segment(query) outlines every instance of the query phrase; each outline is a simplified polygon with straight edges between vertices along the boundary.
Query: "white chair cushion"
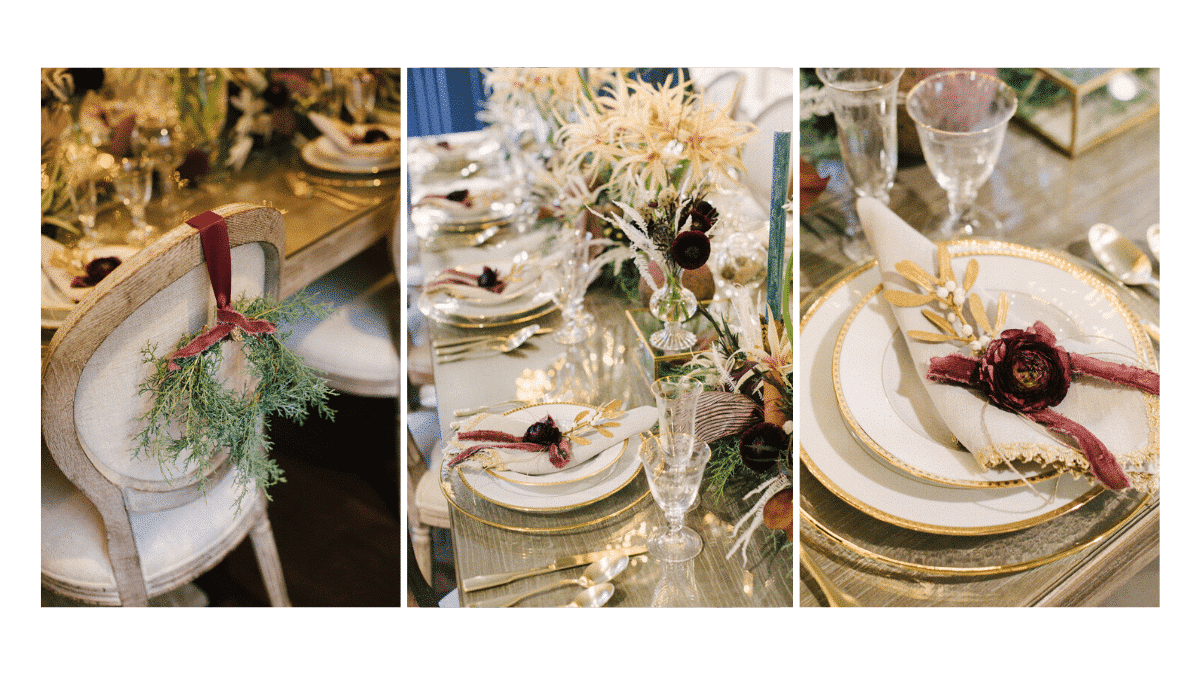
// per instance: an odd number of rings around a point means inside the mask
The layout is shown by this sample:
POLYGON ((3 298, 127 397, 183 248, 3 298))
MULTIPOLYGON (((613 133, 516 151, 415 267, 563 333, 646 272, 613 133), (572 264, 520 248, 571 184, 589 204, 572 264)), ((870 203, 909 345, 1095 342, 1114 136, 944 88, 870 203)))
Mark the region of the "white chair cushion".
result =
MULTIPOLYGON (((257 514, 254 492, 246 494, 240 512, 233 507, 240 488, 235 488, 236 470, 232 470, 218 483, 210 486, 205 494, 186 504, 169 510, 131 514, 132 527, 149 593, 154 596, 190 579, 179 579, 180 574, 194 567, 201 556, 213 557, 214 562, 239 540, 257 514)), ((57 590, 93 601, 116 603, 115 579, 107 553, 107 538, 100 515, 91 502, 63 475, 47 452, 43 451, 41 510, 41 554, 42 574, 54 581, 57 590)))
POLYGON ((292 333, 285 342, 286 346, 327 377, 331 386, 355 394, 367 396, 398 396, 401 373, 401 361, 393 338, 394 332, 389 322, 395 320, 392 307, 399 307, 399 285, 394 282, 362 298, 363 293, 390 273, 386 259, 380 264, 367 251, 310 284, 304 291, 315 295, 315 302, 333 304, 333 312, 323 320, 307 317, 280 327, 292 333))

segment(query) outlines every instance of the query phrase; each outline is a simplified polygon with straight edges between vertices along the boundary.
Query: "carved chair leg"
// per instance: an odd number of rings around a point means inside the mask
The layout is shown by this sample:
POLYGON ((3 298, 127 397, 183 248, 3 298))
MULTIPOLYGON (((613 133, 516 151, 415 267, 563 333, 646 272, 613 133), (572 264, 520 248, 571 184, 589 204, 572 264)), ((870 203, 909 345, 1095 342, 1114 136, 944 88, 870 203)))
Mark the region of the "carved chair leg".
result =
POLYGON ((410 523, 411 539, 414 555, 422 575, 428 583, 432 584, 432 557, 431 528, 427 525, 420 523, 410 523))
POLYGON ((264 512, 250 532, 250 537, 269 598, 271 605, 278 607, 291 607, 287 594, 281 564, 269 520, 264 512))

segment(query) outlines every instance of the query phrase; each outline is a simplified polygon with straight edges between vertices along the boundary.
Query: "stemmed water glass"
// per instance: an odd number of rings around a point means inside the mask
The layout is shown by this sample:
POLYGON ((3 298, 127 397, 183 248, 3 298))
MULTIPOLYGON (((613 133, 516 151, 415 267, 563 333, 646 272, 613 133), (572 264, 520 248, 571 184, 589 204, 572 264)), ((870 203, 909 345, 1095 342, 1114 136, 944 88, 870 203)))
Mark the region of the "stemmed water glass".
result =
POLYGON ((126 242, 136 246, 143 246, 151 240, 157 229, 146 221, 146 207, 151 197, 153 178, 152 164, 147 160, 139 157, 121 159, 115 166, 113 180, 117 195, 129 210, 133 223, 132 228, 126 236, 126 242))
POLYGON ((90 166, 74 166, 68 178, 67 187, 74 214, 80 225, 82 236, 75 244, 76 253, 80 259, 84 257, 86 250, 96 246, 100 241, 96 228, 96 221, 98 209, 96 178, 93 174, 90 166))
POLYGON ((566 240, 559 252, 555 265, 559 283, 553 294, 554 302, 562 311, 563 323, 551 336, 558 344, 574 344, 584 341, 596 331, 596 320, 584 306, 584 298, 593 271, 590 256, 591 235, 580 232, 569 226, 564 231, 566 240))
POLYGON ((946 191, 949 201, 949 214, 936 229, 935 234, 945 237, 960 235, 999 234, 1003 225, 994 215, 975 205, 978 192, 994 170, 1003 142, 1008 122, 1016 111, 1017 99, 1014 90, 996 77, 973 71, 961 70, 935 74, 919 82, 910 92, 906 100, 907 111, 916 124, 924 158, 938 184, 946 191))
POLYGON ((695 431, 695 421, 699 397, 704 387, 703 382, 690 377, 674 375, 658 378, 651 386, 651 391, 655 398, 658 412, 658 432, 693 436, 695 431))
MULTIPOLYGON (((835 119, 842 159, 856 195, 875 197, 887 205, 898 167, 898 144, 896 114, 896 100, 902 68, 818 68, 817 76, 828 89, 835 119)), ((851 240, 847 253, 857 258, 865 254, 861 249, 863 232, 854 215, 854 209, 849 209, 848 225, 845 233, 851 240)))
POLYGON ((344 104, 356 124, 363 124, 375 108, 377 89, 377 82, 375 76, 369 72, 360 72, 352 76, 346 85, 344 104))
POLYGON ((663 512, 668 524, 667 529, 656 533, 647 543, 648 551, 657 559, 667 562, 682 562, 695 558, 703 548, 703 542, 697 533, 684 525, 685 514, 696 499, 705 467, 711 455, 710 447, 689 435, 662 433, 644 439, 639 450, 644 472, 654 499, 663 512))

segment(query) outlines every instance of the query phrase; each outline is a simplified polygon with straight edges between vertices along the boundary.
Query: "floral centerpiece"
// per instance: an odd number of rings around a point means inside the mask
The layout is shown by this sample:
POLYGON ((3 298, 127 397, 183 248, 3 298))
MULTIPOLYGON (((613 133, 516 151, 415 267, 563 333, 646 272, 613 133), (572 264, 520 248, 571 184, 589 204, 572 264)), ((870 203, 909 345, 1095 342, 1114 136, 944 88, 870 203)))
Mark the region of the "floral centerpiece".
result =
POLYGON ((731 180, 732 172, 745 170, 737 153, 754 132, 753 126, 732 120, 729 108, 703 102, 685 83, 652 85, 638 80, 623 79, 598 92, 584 86, 585 99, 578 102, 573 120, 564 122, 555 136, 561 153, 557 166, 580 175, 586 185, 600 187, 619 212, 592 210, 618 227, 628 240, 641 276, 653 290, 650 303, 651 311, 667 325, 651 337, 652 344, 664 350, 683 350, 693 345, 696 337, 679 325, 696 311, 696 298, 682 283, 683 271, 703 267, 711 250, 709 232, 717 223, 720 215, 705 198, 710 190, 731 180))

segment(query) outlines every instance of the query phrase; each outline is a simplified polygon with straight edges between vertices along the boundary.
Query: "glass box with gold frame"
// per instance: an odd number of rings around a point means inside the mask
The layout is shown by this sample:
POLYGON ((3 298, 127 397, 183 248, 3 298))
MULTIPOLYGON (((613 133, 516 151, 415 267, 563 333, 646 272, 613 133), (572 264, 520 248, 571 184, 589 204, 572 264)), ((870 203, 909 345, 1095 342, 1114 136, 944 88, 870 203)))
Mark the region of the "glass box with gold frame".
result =
POLYGON ((1015 118, 1069 156, 1073 157, 1159 113, 1159 68, 1000 68, 999 75, 1018 93, 1018 110, 1015 118))
MULTIPOLYGON (((636 331, 638 338, 634 356, 638 366, 638 370, 648 387, 657 379, 667 374, 663 369, 684 364, 696 355, 696 349, 701 349, 715 338, 715 332, 709 322, 700 312, 696 312, 692 317, 682 323, 683 328, 697 334, 697 345, 693 347, 693 351, 675 352, 666 352, 650 345, 650 335, 662 327, 662 322, 651 314, 647 308, 625 310, 626 317, 636 331)), ((708 306, 710 301, 703 301, 701 305, 708 306)))

